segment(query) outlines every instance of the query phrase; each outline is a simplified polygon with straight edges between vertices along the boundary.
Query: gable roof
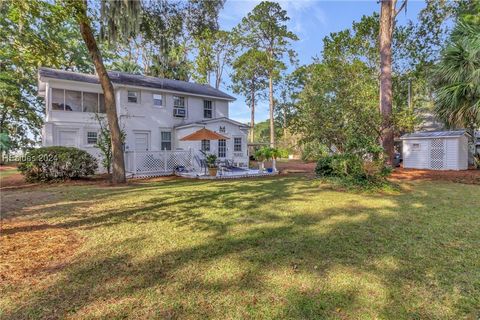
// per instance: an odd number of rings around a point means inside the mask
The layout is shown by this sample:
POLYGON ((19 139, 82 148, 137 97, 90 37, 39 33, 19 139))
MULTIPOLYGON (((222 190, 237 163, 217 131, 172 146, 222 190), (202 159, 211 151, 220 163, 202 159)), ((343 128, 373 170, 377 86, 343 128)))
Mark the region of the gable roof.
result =
POLYGON ((400 139, 408 139, 427 138, 449 138, 460 137, 466 134, 466 130, 456 130, 454 131, 430 131, 416 132, 403 135, 400 139))
MULTIPOLYGON (((160 78, 114 71, 109 71, 108 73, 111 81, 115 84, 127 85, 157 89, 197 95, 217 98, 231 101, 235 100, 235 98, 223 92, 208 85, 203 85, 191 82, 160 78)), ((99 84, 98 77, 95 75, 61 70, 43 67, 38 70, 39 77, 74 81, 99 84)))

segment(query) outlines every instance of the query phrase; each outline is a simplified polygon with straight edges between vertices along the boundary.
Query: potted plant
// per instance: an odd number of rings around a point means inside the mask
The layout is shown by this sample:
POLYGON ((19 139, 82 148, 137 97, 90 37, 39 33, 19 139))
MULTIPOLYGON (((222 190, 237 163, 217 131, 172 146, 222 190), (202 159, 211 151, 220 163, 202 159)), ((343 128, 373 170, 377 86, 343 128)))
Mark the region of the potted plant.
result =
POLYGON ((260 171, 264 171, 264 162, 266 159, 264 151, 264 148, 259 148, 255 153, 255 158, 256 160, 259 164, 259 169, 260 171))
POLYGON ((212 176, 216 176, 217 174, 217 166, 216 162, 217 160, 217 156, 214 154, 208 154, 206 157, 206 162, 208 167, 209 175, 212 176))

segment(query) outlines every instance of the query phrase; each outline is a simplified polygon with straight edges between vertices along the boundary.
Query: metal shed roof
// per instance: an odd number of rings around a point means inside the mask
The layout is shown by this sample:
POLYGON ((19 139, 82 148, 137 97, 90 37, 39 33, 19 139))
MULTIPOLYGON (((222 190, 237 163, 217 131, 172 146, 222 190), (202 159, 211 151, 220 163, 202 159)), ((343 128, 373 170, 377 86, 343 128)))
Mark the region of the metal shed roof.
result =
MULTIPOLYGON (((109 71, 108 73, 112 82, 115 84, 119 84, 143 87, 152 88, 163 90, 188 93, 196 95, 212 97, 233 101, 235 98, 223 92, 208 85, 203 85, 195 83, 183 81, 146 76, 114 71, 109 71)), ((40 77, 83 82, 98 84, 99 82, 98 77, 94 75, 41 67, 38 72, 40 77)))
POLYGON ((466 130, 456 130, 454 131, 431 131, 417 132, 403 135, 400 139, 419 139, 426 138, 424 139, 433 138, 449 138, 460 137, 466 134, 466 130))

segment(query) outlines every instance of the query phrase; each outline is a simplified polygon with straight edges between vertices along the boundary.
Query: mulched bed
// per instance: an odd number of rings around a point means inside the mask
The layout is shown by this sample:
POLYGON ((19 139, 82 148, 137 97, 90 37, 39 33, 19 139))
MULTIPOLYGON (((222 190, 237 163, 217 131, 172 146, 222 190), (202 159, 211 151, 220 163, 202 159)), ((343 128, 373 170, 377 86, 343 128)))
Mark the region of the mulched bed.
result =
POLYGON ((402 180, 406 181, 417 180, 442 181, 448 181, 467 184, 480 184, 480 170, 475 170, 449 171, 439 171, 429 170, 411 169, 397 168, 391 176, 391 179, 396 180, 402 180))

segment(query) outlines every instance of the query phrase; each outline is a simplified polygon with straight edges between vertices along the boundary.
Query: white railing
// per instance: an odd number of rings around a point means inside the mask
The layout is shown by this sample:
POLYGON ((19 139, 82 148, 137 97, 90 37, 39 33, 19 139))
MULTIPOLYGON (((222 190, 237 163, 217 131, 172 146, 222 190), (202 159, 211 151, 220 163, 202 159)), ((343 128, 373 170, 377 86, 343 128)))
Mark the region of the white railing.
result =
POLYGON ((182 150, 170 151, 164 150, 166 151, 125 151, 125 157, 126 171, 135 175, 150 174, 148 175, 174 173, 174 171, 180 167, 183 167, 187 169, 192 169, 193 166, 192 161, 192 154, 191 150, 182 150))

